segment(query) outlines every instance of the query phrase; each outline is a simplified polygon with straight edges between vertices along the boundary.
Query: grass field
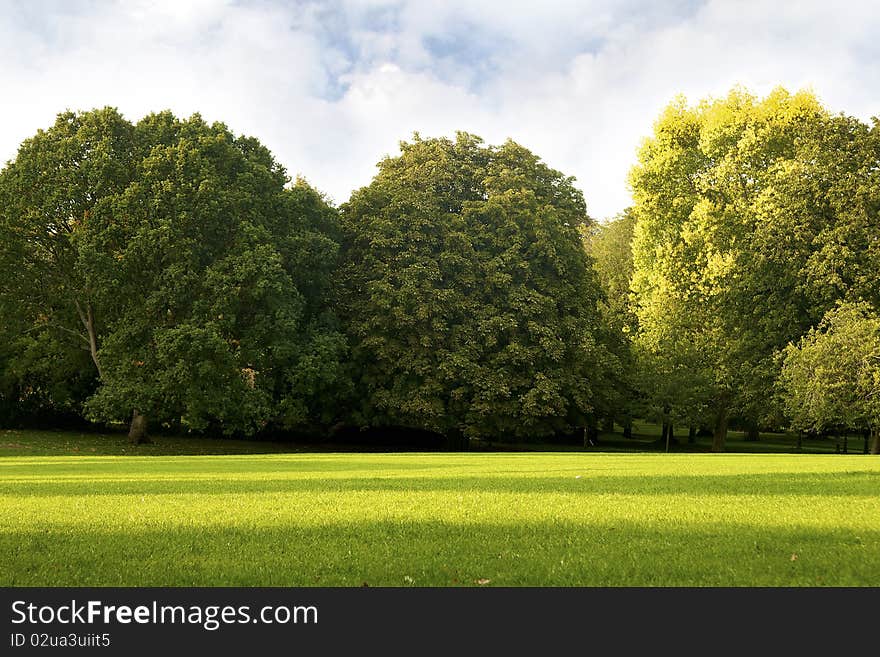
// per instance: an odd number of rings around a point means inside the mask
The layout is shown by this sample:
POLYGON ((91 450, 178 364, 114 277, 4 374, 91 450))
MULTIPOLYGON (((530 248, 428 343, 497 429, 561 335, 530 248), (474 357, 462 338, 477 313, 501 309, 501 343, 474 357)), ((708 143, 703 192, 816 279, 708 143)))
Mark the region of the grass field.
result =
POLYGON ((541 453, 455 454, 229 454, 222 456, 3 456, 0 465, 0 586, 76 585, 417 586, 627 585, 880 586, 880 459, 861 455, 541 453))

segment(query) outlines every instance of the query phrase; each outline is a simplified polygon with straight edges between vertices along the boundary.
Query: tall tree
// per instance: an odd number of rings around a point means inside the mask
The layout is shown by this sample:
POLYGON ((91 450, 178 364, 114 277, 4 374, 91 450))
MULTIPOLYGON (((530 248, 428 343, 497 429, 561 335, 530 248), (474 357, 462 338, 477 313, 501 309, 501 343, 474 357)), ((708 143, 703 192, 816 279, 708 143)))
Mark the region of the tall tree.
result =
MULTIPOLYGON (((705 365, 699 369, 709 377, 710 404, 715 410, 715 450, 723 449, 728 414, 736 414, 754 430, 761 421, 781 420, 781 410, 772 406, 774 380, 778 373, 776 354, 817 322, 837 298, 868 295, 865 284, 858 285, 875 264, 858 256, 860 245, 871 243, 871 226, 877 216, 876 153, 867 128, 852 118, 831 116, 810 92, 791 94, 779 88, 762 100, 736 89, 723 99, 703 102, 691 109, 678 100, 657 122, 654 137, 646 142, 632 176, 639 226, 636 231, 636 283, 643 334, 648 344, 657 344, 651 333, 679 334, 682 321, 692 328, 685 345, 696 348, 705 365), (830 273, 847 257, 853 281, 836 280, 830 273)), ((665 359, 673 364, 689 362, 667 346, 665 359)))
POLYGON ((638 331, 634 339, 638 385, 647 403, 646 414, 665 423, 701 423, 711 407, 715 408, 714 419, 720 435, 726 430, 728 390, 723 383, 723 373, 715 370, 717 344, 710 339, 718 332, 718 319, 707 303, 708 291, 699 282, 706 264, 701 258, 698 247, 690 238, 689 224, 700 203, 699 180, 707 166, 706 157, 699 146, 704 118, 700 108, 690 108, 683 98, 678 98, 665 109, 655 124, 653 137, 645 141, 639 152, 639 163, 629 174, 634 200, 633 213, 636 217, 633 238, 632 306, 638 319, 638 331))
POLYGON ((544 435, 584 425, 598 402, 607 353, 596 345, 598 285, 579 237, 579 226, 589 221, 582 196, 565 176, 547 166, 526 149, 510 141, 499 147, 485 147, 479 138, 460 132, 455 140, 416 138, 401 145, 402 155, 380 161, 377 177, 343 206, 345 313, 361 403, 352 411, 355 422, 366 425, 403 425, 454 435, 503 437, 544 435))
POLYGON ((68 112, 59 115, 54 125, 22 143, 16 158, 0 172, 0 301, 3 310, 6 345, 13 345, 5 364, 4 377, 18 392, 8 392, 25 405, 25 399, 43 398, 42 410, 59 404, 78 411, 103 368, 99 357, 100 337, 106 318, 98 293, 83 268, 81 239, 97 209, 128 186, 134 177, 134 127, 115 110, 108 108, 80 114, 68 112), (81 381, 71 388, 70 381, 81 381))
POLYGON ((251 433, 273 422, 296 427, 309 422, 316 388, 336 385, 344 342, 322 304, 337 251, 334 212, 302 182, 289 189, 284 171, 255 139, 233 136, 223 124, 208 125, 197 115, 181 122, 168 112, 149 116, 133 127, 112 110, 61 115, 53 129, 26 142, 0 183, 11 202, 4 207, 4 267, 25 263, 30 275, 15 277, 4 292, 27 318, 26 325, 46 324, 86 345, 96 368, 98 390, 87 402, 88 416, 106 421, 132 417, 132 440, 144 439, 145 418, 191 429, 251 433), (29 296, 37 270, 41 273, 38 294, 29 296))

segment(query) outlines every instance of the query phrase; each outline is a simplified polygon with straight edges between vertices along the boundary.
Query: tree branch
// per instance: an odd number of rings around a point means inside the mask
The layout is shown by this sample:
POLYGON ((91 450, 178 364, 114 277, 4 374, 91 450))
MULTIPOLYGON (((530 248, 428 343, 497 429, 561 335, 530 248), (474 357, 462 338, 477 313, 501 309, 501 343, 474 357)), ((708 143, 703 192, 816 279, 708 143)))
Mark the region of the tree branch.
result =
POLYGON ((86 335, 60 325, 52 323, 46 323, 46 324, 35 326, 25 331, 25 333, 30 333, 35 331, 44 326, 59 330, 76 337, 83 341, 87 345, 86 348, 88 350, 89 341, 86 335))
POLYGON ((99 374, 99 377, 103 379, 103 373, 98 356, 98 343, 92 307, 90 303, 86 303, 86 308, 84 311, 78 300, 75 299, 74 302, 79 316, 87 334, 90 354, 99 374))

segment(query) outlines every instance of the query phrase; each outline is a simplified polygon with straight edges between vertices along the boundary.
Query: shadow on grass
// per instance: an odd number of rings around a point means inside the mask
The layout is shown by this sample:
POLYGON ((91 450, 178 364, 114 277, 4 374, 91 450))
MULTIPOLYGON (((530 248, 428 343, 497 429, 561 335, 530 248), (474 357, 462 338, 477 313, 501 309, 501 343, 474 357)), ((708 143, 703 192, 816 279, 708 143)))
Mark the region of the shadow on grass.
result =
POLYGON ((779 473, 683 476, 679 475, 623 476, 591 473, 589 468, 561 472, 553 476, 523 476, 523 471, 500 472, 479 476, 460 474, 415 476, 371 477, 357 473, 347 478, 336 474, 327 478, 299 477, 301 470, 291 471, 289 477, 274 469, 268 479, 259 471, 249 478, 245 472, 212 473, 207 472, 184 473, 152 479, 140 472, 133 480, 111 473, 95 475, 89 478, 35 477, 0 479, 0 494, 26 497, 55 496, 232 494, 352 492, 444 492, 555 493, 581 495, 595 494, 743 495, 797 496, 802 495, 866 496, 877 495, 879 475, 874 469, 827 473, 779 473))
POLYGON ((602 523, 543 522, 481 525, 430 521, 402 523, 374 522, 329 523, 320 527, 291 526, 268 528, 234 526, 217 528, 170 527, 163 530, 100 531, 93 528, 4 532, 0 537, 4 558, 0 566, 0 586, 309 586, 468 586, 482 579, 495 586, 880 586, 880 531, 788 529, 718 523, 682 525, 641 524, 625 521, 602 523))

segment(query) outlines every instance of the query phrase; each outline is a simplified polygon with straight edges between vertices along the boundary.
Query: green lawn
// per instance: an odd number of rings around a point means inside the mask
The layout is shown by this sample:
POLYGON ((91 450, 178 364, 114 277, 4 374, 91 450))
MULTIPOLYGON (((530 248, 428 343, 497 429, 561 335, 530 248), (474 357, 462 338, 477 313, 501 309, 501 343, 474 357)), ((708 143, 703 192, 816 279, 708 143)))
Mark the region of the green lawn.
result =
POLYGON ((79 456, 4 456, 0 460, 0 585, 134 585, 359 586, 684 585, 880 585, 880 458, 859 455, 540 453, 396 454, 231 454, 220 456, 92 456, 86 441, 79 456))

